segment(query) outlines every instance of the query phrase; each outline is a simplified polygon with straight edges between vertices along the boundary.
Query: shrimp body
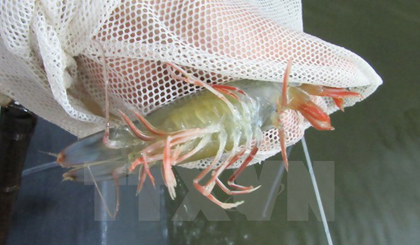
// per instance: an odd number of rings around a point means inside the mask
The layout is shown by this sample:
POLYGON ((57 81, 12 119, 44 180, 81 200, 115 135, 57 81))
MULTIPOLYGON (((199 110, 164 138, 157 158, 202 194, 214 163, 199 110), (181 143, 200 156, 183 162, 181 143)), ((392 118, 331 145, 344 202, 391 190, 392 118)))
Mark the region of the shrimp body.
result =
MULTIPOLYGON (((276 110, 275 104, 276 98, 280 97, 280 86, 278 83, 247 80, 240 80, 225 84, 243 90, 248 97, 241 95, 240 100, 231 97, 227 97, 234 107, 237 109, 236 114, 232 113, 227 104, 209 91, 205 91, 197 95, 180 99, 179 101, 155 111, 145 118, 158 129, 162 131, 174 132, 197 128, 214 128, 215 132, 204 148, 189 158, 188 161, 194 161, 215 156, 219 145, 217 138, 219 132, 224 131, 229 137, 227 137, 225 151, 230 152, 233 146, 234 136, 240 137, 239 141, 239 145, 244 144, 247 137, 253 137, 256 130, 260 131, 263 126, 268 129, 274 127, 269 116, 276 110)), ((197 147, 198 141, 190 147, 197 147)))
POLYGON ((171 197, 175 198, 176 180, 171 166, 213 157, 212 163, 198 175, 194 181, 195 188, 215 203, 224 208, 232 208, 242 203, 223 203, 213 196, 211 192, 216 184, 228 194, 232 195, 248 193, 258 189, 251 186, 246 187, 235 184, 235 180, 257 153, 263 139, 263 131, 276 127, 279 131, 283 157, 287 169, 287 157, 285 153, 285 137, 282 119, 282 114, 289 109, 299 112, 318 130, 331 130, 330 117, 311 101, 310 95, 332 97, 340 107, 344 96, 357 96, 359 94, 342 89, 306 85, 289 87, 287 82, 291 66, 289 61, 284 77, 283 84, 272 82, 241 80, 230 82, 223 85, 209 85, 191 76, 173 63, 168 66, 173 78, 204 87, 206 90, 194 95, 185 97, 173 103, 154 111, 146 117, 134 112, 139 122, 135 123, 121 112, 123 118, 128 126, 111 129, 103 138, 104 132, 98 133, 83 139, 63 150, 56 161, 66 167, 74 167, 63 176, 72 180, 86 180, 84 168, 88 168, 94 181, 112 178, 117 182, 118 177, 132 172, 139 166, 139 192, 148 175, 153 184, 155 180, 148 169, 158 163, 162 163, 163 178, 171 197), (234 191, 225 186, 219 179, 220 174, 243 156, 245 157, 241 165, 229 179, 228 184, 234 191), (211 178, 204 186, 199 183, 210 171, 213 171, 211 178), (228 156, 223 159, 222 155, 226 152, 228 156))

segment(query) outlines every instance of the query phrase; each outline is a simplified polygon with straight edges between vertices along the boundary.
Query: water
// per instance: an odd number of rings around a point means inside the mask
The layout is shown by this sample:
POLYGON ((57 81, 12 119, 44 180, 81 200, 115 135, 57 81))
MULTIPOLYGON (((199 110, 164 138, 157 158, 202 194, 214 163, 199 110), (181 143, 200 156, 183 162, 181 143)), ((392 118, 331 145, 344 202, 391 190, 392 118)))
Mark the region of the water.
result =
MULTIPOLYGON (((336 130, 332 132, 321 132, 311 129, 305 133, 312 161, 333 161, 333 203, 327 203, 327 213, 334 218, 329 224, 334 244, 420 244, 420 208, 420 182, 418 166, 420 154, 420 101, 419 97, 420 85, 420 52, 418 46, 420 42, 420 2, 410 1, 333 1, 320 0, 303 2, 304 27, 306 32, 353 51, 368 61, 383 78, 384 83, 371 97, 343 113, 339 112, 332 115, 332 122, 336 130)), ((172 222, 172 218, 182 200, 170 201, 165 199, 168 229, 161 233, 152 233, 153 229, 158 230, 162 227, 159 222, 136 222, 142 228, 132 227, 126 232, 143 234, 141 240, 149 244, 163 239, 169 244, 327 244, 324 229, 311 208, 307 221, 290 221, 287 214, 293 207, 288 206, 290 184, 287 173, 282 180, 284 189, 277 198, 268 221, 248 221, 245 215, 238 212, 227 212, 230 221, 211 222, 202 212, 192 222, 172 222)), ((97 242, 92 234, 98 231, 93 215, 92 201, 93 186, 75 186, 68 183, 60 184, 58 173, 48 178, 34 177, 24 180, 17 204, 14 225, 9 238, 9 244, 16 244, 23 236, 30 237, 33 244, 45 244, 33 242, 42 240, 40 235, 49 237, 49 241, 67 241, 71 244, 82 244, 88 241, 97 242), (74 199, 87 206, 67 207, 65 198, 38 199, 30 189, 30 182, 42 182, 47 186, 43 193, 73 193, 77 187, 76 194, 66 195, 67 200, 74 199), (52 221, 47 218, 52 209, 56 215, 65 213, 67 218, 52 221), (61 223, 67 227, 61 232, 44 229, 53 223, 59 231, 61 223)), ((297 143, 290 157, 290 161, 305 161, 301 145, 297 143)), ((39 159, 34 156, 37 150, 48 150, 57 152, 63 142, 57 142, 48 149, 36 147, 31 160, 47 162, 51 159, 39 159)), ((320 174, 317 178, 320 188, 331 180, 331 176, 320 174)), ((262 166, 256 166, 257 171, 264 171, 262 166)), ((38 137, 47 138, 45 133, 38 137)))
MULTIPOLYGON (((306 135, 313 160, 335 160, 336 196, 335 221, 330 223, 332 235, 337 244, 420 244, 420 235, 416 231, 420 225, 420 210, 416 208, 420 198, 420 181, 417 177, 418 170, 420 138, 420 100, 418 94, 420 87, 419 80, 420 52, 417 46, 420 40, 420 34, 417 30, 420 23, 420 4, 389 1, 349 1, 345 2, 311 1, 304 2, 304 15, 305 31, 333 43, 343 46, 355 52, 368 61, 383 78, 384 84, 366 101, 332 117, 333 124, 336 129, 333 133, 323 133, 310 130, 306 135)), ((290 229, 311 229, 310 222, 290 225, 290 229)), ((319 235, 306 240, 304 244, 324 244, 319 235)), ((294 158, 303 158, 299 153, 294 158)), ((295 149, 294 153, 301 152, 295 149)))

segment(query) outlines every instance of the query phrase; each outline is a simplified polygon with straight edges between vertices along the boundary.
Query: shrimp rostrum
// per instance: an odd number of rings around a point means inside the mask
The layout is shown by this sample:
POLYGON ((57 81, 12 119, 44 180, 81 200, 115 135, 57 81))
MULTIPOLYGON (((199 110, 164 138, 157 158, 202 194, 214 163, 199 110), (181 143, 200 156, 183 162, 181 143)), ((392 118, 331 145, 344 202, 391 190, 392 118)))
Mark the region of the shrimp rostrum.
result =
POLYGON ((192 76, 175 64, 168 63, 167 68, 173 79, 205 88, 202 92, 182 99, 156 110, 145 117, 133 111, 139 122, 133 122, 124 112, 120 113, 127 126, 111 129, 108 133, 101 132, 80 140, 62 151, 56 161, 65 167, 74 167, 63 176, 70 180, 84 181, 87 167, 91 176, 98 181, 113 178, 118 183, 118 177, 134 172, 139 167, 139 176, 138 193, 148 176, 154 185, 154 179, 150 172, 150 168, 161 163, 163 179, 173 199, 176 195, 175 188, 177 184, 172 167, 203 159, 213 158, 212 162, 194 179, 194 187, 210 200, 225 209, 236 207, 243 202, 226 203, 219 200, 211 193, 216 185, 229 195, 250 193, 259 187, 243 186, 235 183, 236 179, 257 154, 264 139, 262 131, 274 128, 278 128, 282 155, 286 170, 288 166, 283 117, 286 110, 293 110, 300 114, 314 127, 319 130, 332 130, 329 116, 310 99, 314 96, 330 96, 342 110, 343 98, 361 96, 344 88, 337 88, 309 85, 289 85, 288 81, 291 68, 291 61, 289 61, 281 83, 246 80, 239 80, 220 85, 210 85, 192 76), (219 179, 222 172, 240 159, 245 159, 227 181, 227 185, 219 179), (202 183, 206 175, 210 175, 206 182, 202 183))

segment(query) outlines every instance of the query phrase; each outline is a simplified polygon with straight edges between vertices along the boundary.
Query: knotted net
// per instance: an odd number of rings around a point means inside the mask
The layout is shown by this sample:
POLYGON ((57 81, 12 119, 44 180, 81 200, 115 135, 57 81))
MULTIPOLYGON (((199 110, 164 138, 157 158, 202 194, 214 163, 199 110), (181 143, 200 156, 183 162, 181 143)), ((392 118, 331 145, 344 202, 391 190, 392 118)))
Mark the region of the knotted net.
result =
MULTIPOLYGON (((0 16, 1 26, 0 55, 0 93, 9 96, 40 116, 77 136, 82 137, 104 129, 105 121, 105 96, 103 71, 104 65, 109 81, 111 123, 116 124, 122 123, 116 110, 129 111, 133 106, 144 115, 179 98, 193 93, 202 88, 174 81, 165 69, 164 62, 176 63, 192 74, 206 82, 217 84, 241 78, 260 80, 263 86, 264 81, 281 81, 288 59, 293 59, 291 82, 305 83, 336 87, 347 87, 367 98, 383 82, 367 62, 351 52, 303 32, 301 4, 299 0, 248 0, 210 1, 177 0, 173 1, 157 0, 134 0, 130 1, 116 0, 22 0, 18 1, 2 1, 0 16)), ((310 126, 294 113, 290 112, 285 117, 287 145, 295 144, 302 136, 304 129, 310 126)), ((266 131, 264 143, 254 162, 258 162, 280 151, 277 130, 266 131)), ((326 112, 331 113, 338 109, 330 99, 313 98, 326 112)), ((346 99, 344 106, 350 106, 360 99, 346 99)), ((191 167, 204 167, 208 161, 188 165, 191 167)))

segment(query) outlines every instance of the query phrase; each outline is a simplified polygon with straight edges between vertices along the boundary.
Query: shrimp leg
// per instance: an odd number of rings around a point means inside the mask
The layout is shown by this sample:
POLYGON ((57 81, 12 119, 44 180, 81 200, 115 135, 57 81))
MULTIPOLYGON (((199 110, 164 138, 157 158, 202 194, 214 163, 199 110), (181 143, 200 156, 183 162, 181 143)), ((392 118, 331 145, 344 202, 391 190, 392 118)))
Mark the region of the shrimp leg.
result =
POLYGON ((118 149, 120 144, 119 144, 118 140, 111 140, 110 137, 110 115, 109 90, 108 92, 109 84, 109 78, 107 68, 107 64, 106 60, 105 51, 102 45, 99 41, 95 40, 94 39, 93 45, 94 43, 97 47, 100 53, 100 57, 103 59, 102 64, 102 74, 104 83, 105 97, 105 130, 102 139, 103 144, 108 148, 113 149, 118 149))
POLYGON ((144 141, 152 141, 156 140, 156 137, 152 136, 149 136, 145 134, 137 128, 133 122, 121 111, 120 112, 120 113, 122 116, 127 125, 134 134, 137 137, 144 141))
POLYGON ((164 132, 157 129, 147 121, 148 120, 141 115, 134 111, 133 112, 138 119, 149 131, 150 132, 155 135, 164 136, 172 134, 170 133, 164 132))
POLYGON ((219 162, 221 158, 226 145, 227 139, 227 134, 225 130, 222 130, 219 134, 219 148, 211 164, 200 173, 194 180, 194 185, 198 191, 205 189, 207 190, 201 191, 203 195, 207 196, 211 191, 212 190, 209 190, 207 185, 203 186, 199 185, 199 181, 201 180, 216 166, 217 162, 219 162))
POLYGON ((114 212, 112 215, 111 212, 100 189, 94 176, 89 165, 88 164, 87 168, 95 186, 95 188, 98 192, 99 195, 102 202, 105 207, 105 209, 109 216, 115 219, 116 216, 119 210, 120 200, 120 188, 119 179, 118 175, 126 171, 122 168, 117 168, 112 172, 112 176, 115 184, 116 198, 116 203, 115 207, 114 212))
MULTIPOLYGON (((240 118, 240 116, 237 109, 236 108, 223 94, 218 91, 220 87, 220 85, 210 85, 189 74, 184 70, 180 67, 172 63, 168 62, 167 65, 167 69, 173 79, 179 80, 187 83, 202 87, 210 91, 211 92, 223 101, 224 101, 231 111, 233 115, 237 118, 240 118), (177 75, 175 71, 178 71, 183 76, 177 75)), ((229 90, 226 88, 222 88, 222 92, 223 91, 229 90)))
POLYGON ((216 155, 211 164, 196 177, 193 182, 196 189, 210 200, 219 206, 225 209, 228 209, 233 208, 243 203, 243 201, 238 202, 234 203, 225 203, 220 201, 215 197, 211 193, 214 184, 211 183, 204 186, 200 185, 199 182, 201 180, 209 173, 220 160, 221 158, 226 145, 227 138, 227 134, 223 129, 219 134, 219 148, 216 155))
POLYGON ((280 140, 281 152, 285 167, 286 171, 287 170, 289 165, 286 150, 285 135, 283 122, 281 118, 287 107, 288 100, 287 96, 288 78, 290 74, 292 62, 291 58, 287 63, 287 67, 286 69, 283 77, 282 92, 281 100, 276 102, 277 106, 277 112, 279 116, 279 120, 276 122, 278 123, 274 122, 272 123, 278 124, 278 132, 280 140))
POLYGON ((217 182, 217 180, 223 171, 230 165, 234 162, 236 162, 245 152, 246 148, 238 152, 240 138, 242 133, 238 130, 235 130, 232 134, 231 136, 233 141, 233 146, 231 150, 231 153, 228 158, 224 161, 220 167, 213 171, 212 176, 205 186, 210 191, 211 191, 213 187, 217 182))
POLYGON ((102 140, 105 146, 112 148, 112 145, 109 139, 110 131, 109 107, 109 96, 108 92, 109 82, 106 64, 105 50, 98 40, 93 42, 97 45, 103 60, 102 69, 102 75, 104 80, 105 100, 105 116, 106 122, 104 135, 102 140))
POLYGON ((142 189, 142 188, 147 176, 149 176, 151 183, 152 181, 153 186, 155 186, 155 183, 154 178, 150 171, 149 164, 146 159, 147 159, 146 153, 143 153, 141 157, 135 160, 136 164, 142 164, 141 167, 141 169, 139 171, 139 183, 137 187, 136 194, 138 195, 142 189))
POLYGON ((197 129, 186 130, 172 136, 168 136, 165 143, 163 154, 163 168, 162 168, 164 180, 168 188, 171 197, 173 200, 176 196, 175 190, 176 184, 176 180, 174 174, 172 170, 172 166, 179 162, 179 160, 173 159, 173 156, 171 154, 171 147, 185 142, 191 140, 201 137, 203 137, 203 139, 192 151, 181 157, 186 159, 194 154, 203 148, 207 144, 211 137, 205 137, 216 132, 220 129, 217 128, 209 127, 208 128, 202 129, 197 128, 197 129))
MULTIPOLYGON (((139 120, 148 129, 150 133, 154 134, 154 136, 147 135, 137 128, 135 124, 121 111, 119 111, 130 130, 139 138, 145 141, 153 141, 159 139, 156 137, 162 136, 166 136, 171 135, 176 133, 169 133, 161 131, 158 130, 151 125, 144 117, 139 114, 135 112, 133 112, 139 120)), ((143 158, 138 159, 132 163, 130 168, 130 172, 134 170, 136 166, 140 164, 146 165, 149 165, 148 164, 145 157, 143 155, 143 158)), ((143 170, 148 170, 148 166, 146 166, 143 170)), ((150 172, 146 173, 150 176, 151 176, 150 172)), ((155 147, 155 144, 151 145, 155 147)))
POLYGON ((247 157, 241 165, 232 175, 229 179, 228 181, 228 185, 237 189, 242 190, 241 192, 237 191, 236 190, 236 194, 249 193, 254 191, 260 187, 260 186, 253 188, 252 186, 246 187, 241 186, 234 183, 236 179, 248 165, 252 160, 254 158, 260 147, 262 142, 262 133, 260 129, 257 129, 255 133, 255 144, 250 151, 250 152, 247 157))
MULTIPOLYGON (((262 141, 262 134, 261 130, 257 129, 254 135, 255 140, 255 144, 250 150, 249 154, 238 169, 231 176, 228 181, 228 185, 239 190, 233 191, 229 189, 218 179, 216 179, 216 183, 223 191, 229 195, 247 194, 256 190, 261 186, 255 187, 255 188, 251 186, 247 187, 242 186, 235 183, 234 182, 236 179, 248 165, 252 160, 255 156, 259 149, 262 141)), ((231 166, 235 162, 245 153, 245 149, 249 149, 249 146, 251 142, 251 138, 248 138, 247 143, 248 141, 247 147, 243 150, 233 159, 231 161, 226 167, 227 168, 231 166)))

